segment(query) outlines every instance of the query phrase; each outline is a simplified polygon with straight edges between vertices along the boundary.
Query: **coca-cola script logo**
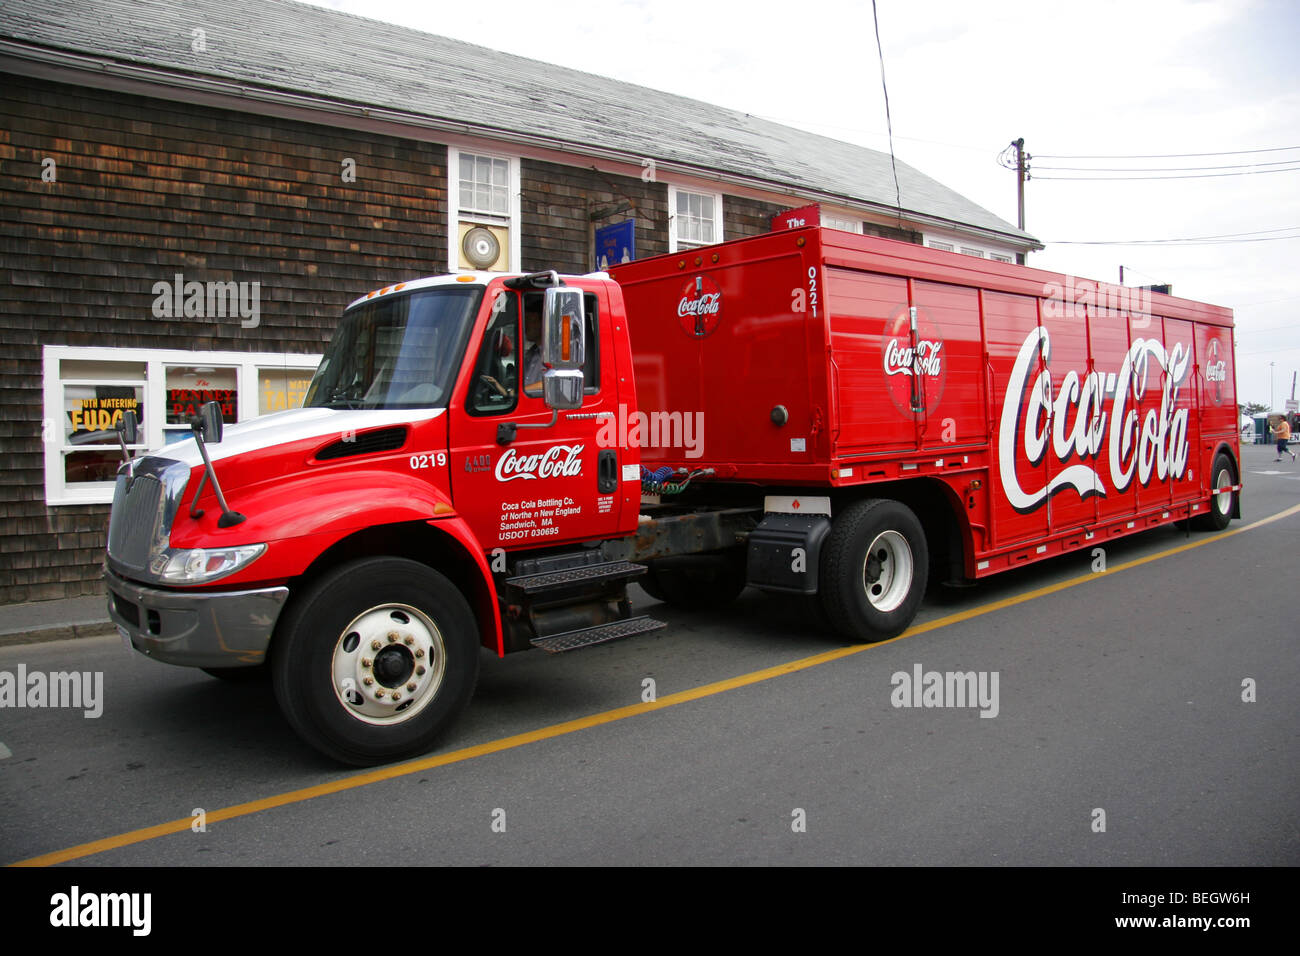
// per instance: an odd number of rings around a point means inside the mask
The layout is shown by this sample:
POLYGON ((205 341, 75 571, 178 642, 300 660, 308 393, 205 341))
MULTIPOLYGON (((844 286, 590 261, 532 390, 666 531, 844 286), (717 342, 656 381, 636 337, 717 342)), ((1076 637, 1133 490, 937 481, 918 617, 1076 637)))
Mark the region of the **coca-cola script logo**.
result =
POLYGON ((1049 368, 1038 371, 1040 351, 1044 367, 1051 361, 1050 335, 1045 328, 1031 329, 1015 360, 1004 399, 998 435, 999 475, 1005 497, 1018 513, 1031 513, 1056 493, 1072 487, 1082 498, 1107 495, 1099 460, 1107 452, 1109 482, 1117 493, 1126 490, 1136 476, 1139 485, 1147 486, 1153 475, 1160 480, 1182 478, 1188 461, 1188 408, 1178 408, 1180 387, 1190 367, 1190 351, 1178 342, 1170 351, 1157 339, 1136 339, 1124 357, 1118 373, 1068 371, 1055 391, 1049 368), (1049 445, 1060 464, 1048 481, 1038 473, 1049 445), (1022 481, 1016 468, 1018 450, 1034 471, 1033 480, 1022 481), (1149 387, 1160 390, 1158 404, 1148 400, 1145 413, 1138 408, 1149 387))
POLYGON ((716 329, 721 317, 721 290, 709 277, 697 276, 683 286, 682 294, 677 306, 677 313, 681 326, 686 333, 693 337, 704 337, 710 334, 716 329))
POLYGON ((1213 383, 1212 393, 1213 401, 1217 405, 1222 403, 1224 384, 1227 378, 1227 372, 1226 361, 1219 357, 1219 340, 1215 338, 1210 340, 1205 374, 1207 382, 1213 383))
POLYGON ((573 477, 581 474, 583 445, 555 445, 544 452, 530 455, 519 455, 514 447, 510 449, 498 460, 495 470, 497 481, 508 481, 518 479, 573 477))
POLYGON ((941 399, 946 379, 946 358, 942 336, 938 327, 921 308, 916 308, 916 324, 913 330, 911 309, 903 308, 886 324, 882 341, 882 361, 888 393, 897 409, 909 417, 917 413, 933 411, 941 399))

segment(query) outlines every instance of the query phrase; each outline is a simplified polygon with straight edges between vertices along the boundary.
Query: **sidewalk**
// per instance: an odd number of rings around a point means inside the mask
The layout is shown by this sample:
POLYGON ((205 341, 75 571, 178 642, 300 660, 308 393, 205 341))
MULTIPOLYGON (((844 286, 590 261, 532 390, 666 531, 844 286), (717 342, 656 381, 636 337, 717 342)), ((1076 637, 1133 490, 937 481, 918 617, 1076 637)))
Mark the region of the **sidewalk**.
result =
POLYGON ((113 634, 115 630, 108 617, 105 595, 88 595, 74 598, 10 605, 0 605, 0 646, 6 646, 113 634))

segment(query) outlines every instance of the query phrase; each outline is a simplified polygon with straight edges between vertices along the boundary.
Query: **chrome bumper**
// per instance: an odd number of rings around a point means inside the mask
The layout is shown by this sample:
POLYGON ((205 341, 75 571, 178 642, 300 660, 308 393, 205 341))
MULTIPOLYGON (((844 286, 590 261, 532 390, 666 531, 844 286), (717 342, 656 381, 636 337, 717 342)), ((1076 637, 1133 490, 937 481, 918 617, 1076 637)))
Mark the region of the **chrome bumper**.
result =
POLYGON ((277 620, 289 593, 287 586, 235 592, 174 591, 141 586, 106 570, 109 615, 133 648, 162 662, 195 667, 235 667, 262 664, 277 620))

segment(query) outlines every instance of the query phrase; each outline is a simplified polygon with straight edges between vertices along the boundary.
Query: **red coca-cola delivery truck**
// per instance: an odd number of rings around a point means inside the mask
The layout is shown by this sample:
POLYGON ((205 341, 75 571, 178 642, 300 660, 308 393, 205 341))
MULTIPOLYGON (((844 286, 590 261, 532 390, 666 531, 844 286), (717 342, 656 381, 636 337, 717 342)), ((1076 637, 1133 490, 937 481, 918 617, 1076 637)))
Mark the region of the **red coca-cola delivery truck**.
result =
POLYGON ((848 641, 875 641, 899 634, 912 622, 929 580, 966 581, 1182 519, 1221 530, 1238 511, 1240 476, 1231 312, 1219 307, 896 242, 806 226, 616 266, 610 276, 464 274, 414 280, 373 291, 347 308, 300 408, 224 428, 216 404, 205 407, 190 439, 124 464, 118 475, 105 562, 110 614, 132 646, 150 657, 231 678, 266 665, 287 720, 314 747, 346 763, 375 763, 425 751, 472 696, 482 646, 498 654, 533 647, 565 651, 663 626, 630 610, 628 582, 680 607, 719 607, 749 585, 802 603, 848 641))

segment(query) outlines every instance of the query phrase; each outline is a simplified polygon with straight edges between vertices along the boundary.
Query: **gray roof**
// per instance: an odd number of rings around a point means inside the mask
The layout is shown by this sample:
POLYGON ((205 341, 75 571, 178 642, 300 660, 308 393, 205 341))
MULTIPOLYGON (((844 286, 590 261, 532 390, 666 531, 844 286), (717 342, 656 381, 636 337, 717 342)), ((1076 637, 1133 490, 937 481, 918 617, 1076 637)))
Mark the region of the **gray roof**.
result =
MULTIPOLYGON (((691 99, 311 5, 279 0, 6 0, 0 8, 0 37, 31 45, 345 102, 460 122, 487 136, 496 131, 528 134, 581 149, 595 144, 638 162, 643 158, 729 174, 771 186, 895 208, 894 182, 888 155, 691 99), (191 31, 198 26, 206 31, 206 55, 191 51, 191 31)), ((904 210, 997 233, 1016 245, 1039 245, 1029 235, 901 161, 897 166, 904 210)))

